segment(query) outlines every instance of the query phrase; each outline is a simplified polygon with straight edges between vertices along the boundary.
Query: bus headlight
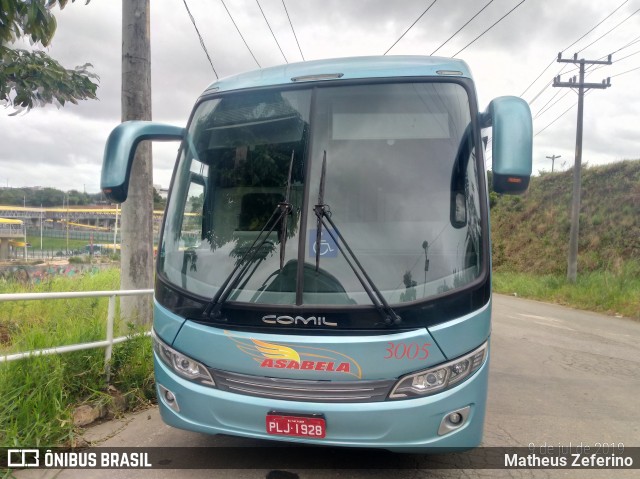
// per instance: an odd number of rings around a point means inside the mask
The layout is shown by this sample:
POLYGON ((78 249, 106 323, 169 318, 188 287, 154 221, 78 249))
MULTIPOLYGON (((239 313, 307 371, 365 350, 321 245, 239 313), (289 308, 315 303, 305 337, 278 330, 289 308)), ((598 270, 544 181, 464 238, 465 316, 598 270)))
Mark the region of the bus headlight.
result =
POLYGON ((162 341, 153 330, 152 335, 154 350, 159 358, 178 375, 186 379, 200 383, 209 386, 215 386, 215 383, 206 367, 197 361, 175 350, 162 341))
POLYGON ((391 399, 406 399, 420 397, 430 395, 453 387, 474 373, 485 361, 488 343, 486 342, 475 350, 459 358, 447 363, 442 364, 432 368, 408 375, 400 379, 393 389, 389 397, 391 399))

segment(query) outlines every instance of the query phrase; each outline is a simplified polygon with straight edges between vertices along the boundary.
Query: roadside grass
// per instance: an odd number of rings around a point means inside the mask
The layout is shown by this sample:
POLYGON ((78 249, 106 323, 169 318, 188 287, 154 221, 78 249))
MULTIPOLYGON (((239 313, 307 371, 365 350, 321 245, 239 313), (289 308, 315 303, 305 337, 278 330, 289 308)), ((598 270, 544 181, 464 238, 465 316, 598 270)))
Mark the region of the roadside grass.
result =
POLYGON ((546 301, 591 311, 599 312, 611 315, 620 315, 640 320, 640 261, 633 261, 627 263, 616 272, 607 271, 579 272, 577 280, 575 284, 568 283, 564 275, 556 274, 535 275, 530 273, 520 273, 500 271, 493 273, 493 288, 494 292, 506 294, 516 294, 522 297, 546 301))
MULTIPOLYGON (((82 404, 110 407, 118 400, 119 408, 134 409, 146 405, 155 398, 153 379, 152 350, 150 338, 137 336, 131 340, 114 346, 111 364, 111 377, 108 385, 104 367, 104 348, 30 358, 0 363, 0 447, 76 445, 77 431, 72 416, 75 407, 82 404)), ((106 336, 106 325, 108 298, 85 298, 10 302, 0 302, 0 355, 78 343, 103 340, 106 336)), ((23 285, 11 282, 0 283, 0 293, 119 290, 119 272, 116 268, 72 278, 57 277, 36 285, 23 285)), ((139 331, 133 326, 117 320, 114 335, 136 335, 139 331)))
MULTIPOLYGON (((52 237, 48 237, 44 236, 42 240, 42 249, 46 251, 63 251, 67 249, 67 242, 66 238, 52 237)), ((85 246, 90 243, 88 240, 69 239, 68 245, 70 250, 84 250, 85 246)), ((31 244, 31 250, 40 251, 40 236, 27 235, 27 242, 31 244)))

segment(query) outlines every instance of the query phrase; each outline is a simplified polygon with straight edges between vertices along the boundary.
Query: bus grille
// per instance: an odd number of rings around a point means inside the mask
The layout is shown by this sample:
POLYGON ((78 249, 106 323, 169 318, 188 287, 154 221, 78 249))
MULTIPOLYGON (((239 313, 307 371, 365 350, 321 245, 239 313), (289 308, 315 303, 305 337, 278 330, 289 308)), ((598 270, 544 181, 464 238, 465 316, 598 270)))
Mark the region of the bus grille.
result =
POLYGON ((341 403, 374 402, 385 401, 396 380, 352 381, 326 381, 289 379, 253 376, 210 369, 218 389, 239 394, 275 399, 308 402, 328 402, 341 403))

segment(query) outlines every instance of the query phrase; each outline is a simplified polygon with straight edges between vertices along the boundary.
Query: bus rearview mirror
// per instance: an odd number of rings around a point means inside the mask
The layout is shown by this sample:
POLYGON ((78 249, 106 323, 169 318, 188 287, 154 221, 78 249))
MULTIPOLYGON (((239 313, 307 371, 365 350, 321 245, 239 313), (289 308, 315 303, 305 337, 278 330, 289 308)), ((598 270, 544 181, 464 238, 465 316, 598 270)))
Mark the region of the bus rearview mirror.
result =
POLYGON ((101 189, 108 199, 117 203, 121 203, 125 201, 128 195, 129 178, 137 147, 140 142, 148 140, 157 141, 181 141, 185 135, 185 129, 179 127, 147 121, 129 121, 119 124, 110 134, 106 144, 103 160, 101 179, 101 189))
POLYGON ((496 192, 507 194, 520 194, 527 190, 532 170, 532 120, 529 105, 519 97, 507 96, 493 99, 481 118, 482 127, 492 126, 492 155, 493 187, 496 192))

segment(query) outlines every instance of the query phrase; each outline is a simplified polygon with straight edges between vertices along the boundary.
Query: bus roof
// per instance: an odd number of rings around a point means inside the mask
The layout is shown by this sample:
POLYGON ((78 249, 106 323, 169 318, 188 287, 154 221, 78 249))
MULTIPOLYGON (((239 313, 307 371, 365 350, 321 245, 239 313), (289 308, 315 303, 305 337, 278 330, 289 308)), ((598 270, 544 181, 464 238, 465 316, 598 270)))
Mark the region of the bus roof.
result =
POLYGON ((401 77, 450 76, 472 78, 467 64, 463 61, 449 58, 421 56, 368 56, 319 60, 289 64, 265 68, 224 78, 213 83, 205 90, 204 94, 220 91, 229 91, 260 87, 315 81, 338 79, 356 79, 401 77))

